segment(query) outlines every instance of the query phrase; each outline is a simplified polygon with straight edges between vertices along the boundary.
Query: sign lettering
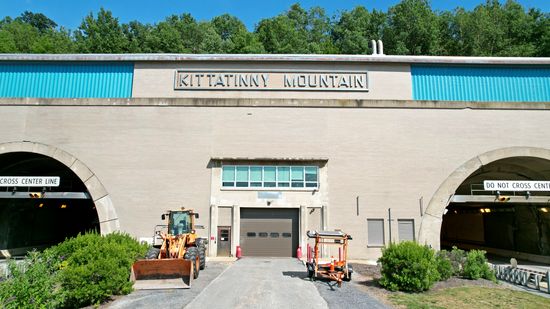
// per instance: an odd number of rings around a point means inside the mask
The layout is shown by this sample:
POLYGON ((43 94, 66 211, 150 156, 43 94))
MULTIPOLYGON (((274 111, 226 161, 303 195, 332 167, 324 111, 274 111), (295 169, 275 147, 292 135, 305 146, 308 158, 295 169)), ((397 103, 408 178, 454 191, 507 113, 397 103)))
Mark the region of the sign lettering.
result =
POLYGON ((52 177, 30 176, 0 176, 0 187, 58 187, 60 184, 60 177, 52 177))
POLYGON ((231 72, 209 71, 177 70, 175 76, 174 90, 179 90, 249 90, 262 91, 266 90, 301 91, 359 91, 368 92, 368 75, 366 71, 360 72, 262 72, 245 72, 235 71, 231 72))
POLYGON ((503 181, 489 180, 485 180, 483 184, 484 184, 484 190, 489 191, 550 191, 550 181, 503 181))

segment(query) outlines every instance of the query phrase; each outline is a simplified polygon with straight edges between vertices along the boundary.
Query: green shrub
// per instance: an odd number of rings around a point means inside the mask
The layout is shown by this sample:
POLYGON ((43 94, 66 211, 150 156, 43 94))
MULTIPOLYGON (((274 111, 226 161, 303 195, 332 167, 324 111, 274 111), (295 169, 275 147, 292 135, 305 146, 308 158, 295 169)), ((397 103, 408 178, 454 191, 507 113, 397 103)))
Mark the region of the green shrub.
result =
POLYGON ((449 253, 444 250, 442 250, 437 253, 436 257, 437 263, 437 268, 438 272, 440 275, 440 279, 441 281, 448 280, 452 275, 453 277, 453 267, 451 261, 449 257, 449 253))
POLYGON ((463 276, 469 279, 476 280, 482 278, 495 281, 495 277, 494 273, 489 266, 485 255, 485 251, 481 250, 471 250, 467 255, 463 270, 463 276))
POLYGON ((129 280, 130 269, 133 262, 144 255, 147 249, 147 245, 142 245, 128 235, 115 233, 104 236, 94 233, 90 233, 72 238, 48 250, 61 259, 60 282, 65 291, 65 299, 64 306, 71 307, 81 307, 93 304, 98 304, 108 299, 112 295, 128 294, 132 289, 132 284, 129 280))
POLYGON ((16 262, 12 260, 8 261, 9 276, 5 280, 0 282, 0 308, 53 308, 60 307, 63 302, 63 292, 60 286, 58 272, 58 262, 56 257, 43 253, 34 251, 28 253, 27 257, 22 261, 16 262))
POLYGON ((43 253, 31 252, 24 261, 17 263, 13 262, 9 263, 10 276, 4 281, 0 282, 0 308, 55 308, 62 307, 77 308, 85 306, 98 304, 106 300, 112 295, 127 294, 132 290, 132 285, 129 281, 130 268, 135 259, 143 257, 148 246, 139 244, 136 240, 125 234, 111 234, 104 236, 93 233, 78 236, 67 240, 56 246, 46 249, 43 253))
POLYGON ((454 276, 461 276, 462 274, 464 264, 466 260, 466 254, 464 250, 459 249, 455 246, 453 246, 451 251, 446 253, 447 254, 452 266, 454 276))
POLYGON ((420 245, 414 242, 403 242, 396 244, 391 244, 382 250, 382 257, 377 261, 382 264, 381 272, 382 276, 379 283, 386 288, 393 291, 398 290, 413 292, 418 292, 428 290, 440 277, 438 272, 435 251, 427 246, 420 245))

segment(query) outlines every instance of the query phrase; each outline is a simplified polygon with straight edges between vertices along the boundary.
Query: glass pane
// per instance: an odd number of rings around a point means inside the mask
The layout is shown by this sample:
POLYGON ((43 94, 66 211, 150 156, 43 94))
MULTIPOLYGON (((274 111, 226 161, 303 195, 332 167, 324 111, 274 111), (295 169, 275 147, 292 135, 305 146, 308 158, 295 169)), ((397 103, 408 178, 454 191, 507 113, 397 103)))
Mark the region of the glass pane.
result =
POLYGON ((235 166, 223 166, 222 169, 223 173, 222 180, 224 182, 231 182, 235 180, 235 166))
POLYGON ((262 167, 258 166, 251 166, 250 169, 250 181, 253 182, 261 182, 262 180, 262 167))
POLYGON ((276 180, 276 168, 274 167, 264 167, 264 182, 275 182, 276 180))
POLYGON ((276 187, 276 183, 274 182, 264 182, 264 187, 276 187))
POLYGON ((318 186, 317 182, 307 182, 306 185, 306 187, 311 188, 316 188, 318 186))
POLYGON ((293 181, 292 183, 292 187, 295 188, 299 188, 304 187, 304 182, 297 182, 293 181))
POLYGON ((273 238, 278 238, 279 237, 279 233, 273 232, 271 234, 270 232, 270 237, 273 238))
POLYGON ((236 167, 236 178, 237 182, 248 182, 248 166, 240 166, 236 167))
POLYGON ((278 172, 278 181, 281 182, 286 182, 290 181, 290 167, 279 167, 277 168, 278 172))
POLYGON ((254 232, 247 232, 247 237, 256 237, 256 233, 254 232))
POLYGON ((268 237, 268 233, 266 232, 261 232, 257 235, 260 237, 264 238, 268 237))
POLYGON ((290 183, 288 182, 279 182, 278 185, 278 187, 290 187, 290 183))
POLYGON ((305 180, 308 181, 316 182, 317 180, 317 171, 318 171, 317 167, 305 167, 305 180))
POLYGON ((262 185, 262 183, 260 182, 251 182, 250 185, 252 187, 261 187, 262 185))
POLYGON ((291 170, 292 181, 303 181, 304 179, 304 174, 303 176, 304 168, 302 167, 292 167, 291 170))
POLYGON ((291 233, 282 233, 282 236, 285 238, 290 238, 291 237, 291 233))

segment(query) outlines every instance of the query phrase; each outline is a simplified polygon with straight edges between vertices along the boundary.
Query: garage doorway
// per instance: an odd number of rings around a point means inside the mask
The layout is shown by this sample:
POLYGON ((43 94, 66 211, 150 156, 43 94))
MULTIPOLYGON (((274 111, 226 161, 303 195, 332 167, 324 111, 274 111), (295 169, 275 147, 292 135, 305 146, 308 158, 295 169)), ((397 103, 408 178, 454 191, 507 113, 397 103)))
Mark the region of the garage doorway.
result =
POLYGON ((298 230, 299 222, 299 209, 271 209, 249 208, 241 208, 241 216, 240 243, 243 256, 282 257, 295 257, 296 251, 298 246, 299 234, 298 230))

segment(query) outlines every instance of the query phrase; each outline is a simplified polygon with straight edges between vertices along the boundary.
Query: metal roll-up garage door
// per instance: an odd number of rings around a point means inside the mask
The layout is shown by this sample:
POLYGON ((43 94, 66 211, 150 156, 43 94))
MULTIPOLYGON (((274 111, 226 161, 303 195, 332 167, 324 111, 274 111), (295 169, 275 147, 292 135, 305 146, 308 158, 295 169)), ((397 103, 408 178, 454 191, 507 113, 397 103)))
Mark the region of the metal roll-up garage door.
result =
POLYGON ((240 243, 243 256, 295 257, 298 242, 298 209, 271 209, 241 208, 241 220, 240 243))

